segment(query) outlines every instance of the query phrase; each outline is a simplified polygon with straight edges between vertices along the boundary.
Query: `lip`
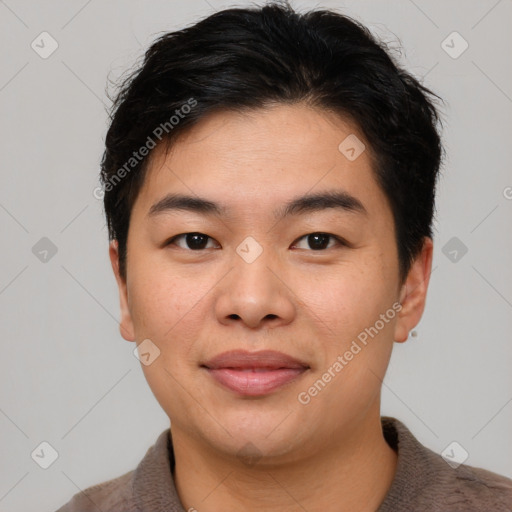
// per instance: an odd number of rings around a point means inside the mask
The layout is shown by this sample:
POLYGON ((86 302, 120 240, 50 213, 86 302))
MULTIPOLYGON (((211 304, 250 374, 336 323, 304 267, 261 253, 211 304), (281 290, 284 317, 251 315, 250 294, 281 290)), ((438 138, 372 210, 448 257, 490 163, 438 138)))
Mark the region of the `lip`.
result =
POLYGON ((200 366, 207 370, 210 376, 223 386, 238 394, 248 396, 260 396, 268 394, 299 378, 309 367, 306 363, 280 352, 267 350, 256 352, 235 350, 219 354, 200 366))

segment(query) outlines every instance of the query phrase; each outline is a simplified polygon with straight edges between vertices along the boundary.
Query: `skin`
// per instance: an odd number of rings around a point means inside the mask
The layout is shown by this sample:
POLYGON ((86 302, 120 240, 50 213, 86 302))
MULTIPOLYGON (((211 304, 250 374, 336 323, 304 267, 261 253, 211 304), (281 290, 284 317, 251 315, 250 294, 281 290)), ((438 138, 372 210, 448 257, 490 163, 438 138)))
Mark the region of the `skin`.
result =
POLYGON ((300 104, 291 106, 280 105, 243 114, 230 112, 214 113, 177 139, 168 153, 160 146, 153 151, 146 179, 132 210, 127 247, 127 279, 119 277, 117 243, 111 242, 110 256, 120 293, 121 316, 120 329, 124 339, 138 343, 148 338, 160 349, 160 356, 142 370, 156 398, 170 419, 176 462, 174 481, 185 510, 212 511, 375 511, 389 490, 396 468, 396 453, 385 443, 380 424, 380 391, 394 342, 404 342, 423 314, 432 262, 432 241, 427 238, 404 283, 400 281, 393 217, 386 197, 377 184, 372 170, 369 148, 351 162, 337 148, 350 133, 366 141, 356 126, 338 116, 300 104), (306 362, 310 367, 300 378, 263 397, 240 397, 216 383, 199 364, 218 354, 231 349, 277 350, 306 362), (331 191, 346 191, 360 200, 368 214, 330 209, 275 221, 272 211, 300 194, 331 191), (298 394, 309 389, 365 329, 398 302, 403 308, 306 406, 298 401, 298 394), (147 215, 151 206, 169 192, 200 196, 224 205, 227 213, 220 218, 186 211, 167 212, 151 218, 147 215), (254 238, 264 251, 249 265, 235 250, 248 235, 254 238), (193 251, 182 236, 171 245, 164 245, 173 236, 197 231, 210 237, 205 249, 193 251), (344 247, 331 238, 326 249, 314 250, 306 235, 321 232, 341 237, 351 244, 344 247), (240 454, 258 456, 252 463, 240 454))

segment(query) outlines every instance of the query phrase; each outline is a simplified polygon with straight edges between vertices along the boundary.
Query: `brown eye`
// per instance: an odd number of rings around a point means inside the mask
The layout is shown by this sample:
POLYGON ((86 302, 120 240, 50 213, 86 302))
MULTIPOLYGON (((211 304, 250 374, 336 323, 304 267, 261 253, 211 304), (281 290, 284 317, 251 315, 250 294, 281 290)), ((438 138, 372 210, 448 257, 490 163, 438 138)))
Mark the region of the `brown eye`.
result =
POLYGON ((306 243, 306 247, 298 247, 304 249, 310 249, 315 251, 319 251, 334 247, 333 245, 329 246, 329 243, 332 239, 340 245, 347 245, 339 238, 334 235, 326 233, 311 233, 300 238, 299 240, 305 239, 306 243))
POLYGON ((208 241, 213 239, 202 233, 194 232, 192 233, 185 233, 177 235, 169 240, 165 245, 170 245, 174 244, 181 248, 195 251, 199 251, 211 247, 207 247, 208 241), (179 243, 176 243, 176 241, 184 241, 185 245, 184 246, 179 243))

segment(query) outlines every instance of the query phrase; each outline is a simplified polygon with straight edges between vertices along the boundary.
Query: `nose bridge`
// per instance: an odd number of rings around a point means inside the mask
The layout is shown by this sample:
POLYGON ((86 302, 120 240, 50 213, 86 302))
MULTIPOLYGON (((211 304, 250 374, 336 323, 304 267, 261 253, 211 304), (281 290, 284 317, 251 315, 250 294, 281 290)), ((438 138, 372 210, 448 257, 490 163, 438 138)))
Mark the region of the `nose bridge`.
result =
POLYGON ((262 301, 269 298, 275 292, 279 285, 275 282, 275 277, 270 268, 276 264, 276 260, 272 253, 272 249, 267 245, 264 246, 251 236, 247 236, 239 245, 236 249, 236 254, 233 259, 234 266, 231 286, 235 287, 232 291, 234 295, 240 295, 244 294, 252 295, 262 301))
POLYGON ((279 270, 278 260, 272 252, 271 248, 262 245, 254 237, 247 237, 237 246, 232 262, 232 268, 223 291, 217 305, 217 312, 220 321, 226 321, 234 318, 239 319, 251 327, 257 327, 260 322, 267 320, 289 322, 293 314, 294 309, 290 294, 282 280, 277 277, 279 270))

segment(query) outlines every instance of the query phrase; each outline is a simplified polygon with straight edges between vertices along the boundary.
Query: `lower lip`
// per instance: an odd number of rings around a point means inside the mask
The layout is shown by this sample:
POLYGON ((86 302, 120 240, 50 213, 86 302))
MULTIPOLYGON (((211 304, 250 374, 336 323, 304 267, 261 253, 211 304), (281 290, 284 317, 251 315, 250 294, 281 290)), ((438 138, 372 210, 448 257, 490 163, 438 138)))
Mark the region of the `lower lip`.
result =
POLYGON ((218 382, 225 387, 239 394, 249 396, 259 396, 268 394, 289 383, 295 380, 305 372, 307 368, 283 368, 275 370, 256 371, 248 370, 244 371, 226 368, 218 369, 207 369, 209 374, 218 382))

